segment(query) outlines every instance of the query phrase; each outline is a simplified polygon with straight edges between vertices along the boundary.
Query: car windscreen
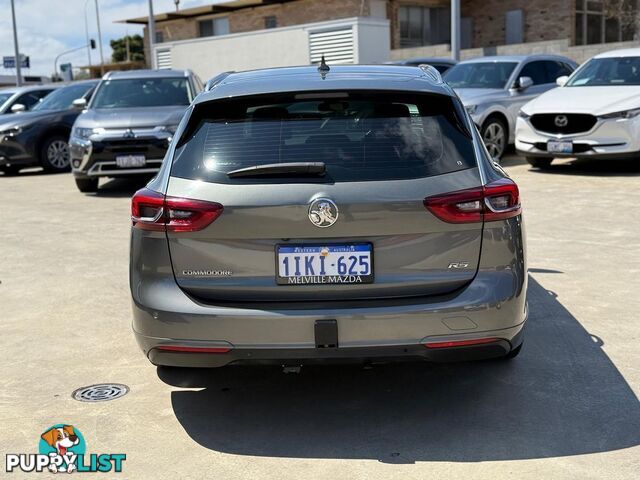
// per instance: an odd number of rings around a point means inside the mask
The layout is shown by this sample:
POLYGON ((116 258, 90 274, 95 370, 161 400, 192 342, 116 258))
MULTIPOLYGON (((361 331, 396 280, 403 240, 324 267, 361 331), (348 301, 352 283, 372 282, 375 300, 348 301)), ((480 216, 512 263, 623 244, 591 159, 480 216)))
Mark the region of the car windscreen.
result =
POLYGON ((72 108, 73 101, 80 98, 84 97, 86 94, 94 85, 90 84, 80 84, 78 85, 72 85, 55 90, 43 98, 32 110, 42 111, 45 110, 63 110, 72 108))
POLYGON ((2 107, 5 102, 15 93, 11 92, 0 92, 0 107, 2 107))
POLYGON ((181 77, 171 78, 148 78, 104 80, 98 88, 91 104, 91 108, 133 108, 190 105, 190 99, 187 78, 181 77))
POLYGON ((323 162, 326 167, 325 175, 313 181, 344 182, 419 178, 453 172, 476 166, 473 144, 459 105, 450 96, 413 93, 350 92, 324 98, 322 94, 260 96, 220 100, 197 105, 177 146, 171 171, 171 176, 218 183, 269 182, 269 178, 241 179, 226 174, 235 170, 262 165, 298 162, 323 162))
POLYGON ((447 70, 443 76, 444 80, 453 88, 483 88, 500 89, 505 88, 507 82, 517 65, 517 62, 475 62, 473 63, 464 63, 458 64, 447 70))
POLYGON ((613 57, 609 58, 597 58, 590 60, 576 72, 566 84, 567 87, 588 86, 629 85, 640 85, 640 57, 613 57))

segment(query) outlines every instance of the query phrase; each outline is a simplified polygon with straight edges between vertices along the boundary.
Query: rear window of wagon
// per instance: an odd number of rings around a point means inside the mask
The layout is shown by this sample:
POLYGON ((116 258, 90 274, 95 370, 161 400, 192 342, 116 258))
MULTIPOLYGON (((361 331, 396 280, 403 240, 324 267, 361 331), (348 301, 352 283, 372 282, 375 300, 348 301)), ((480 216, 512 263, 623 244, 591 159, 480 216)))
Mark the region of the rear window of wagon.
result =
POLYGON ((177 146, 171 171, 171 176, 217 183, 299 183, 301 178, 291 177, 228 178, 227 172, 257 165, 296 162, 325 162, 326 174, 319 178, 304 177, 304 182, 345 182, 411 179, 450 173, 476 166, 472 137, 466 126, 461 109, 451 97, 436 94, 364 92, 360 91, 265 95, 218 100, 197 105, 177 146))

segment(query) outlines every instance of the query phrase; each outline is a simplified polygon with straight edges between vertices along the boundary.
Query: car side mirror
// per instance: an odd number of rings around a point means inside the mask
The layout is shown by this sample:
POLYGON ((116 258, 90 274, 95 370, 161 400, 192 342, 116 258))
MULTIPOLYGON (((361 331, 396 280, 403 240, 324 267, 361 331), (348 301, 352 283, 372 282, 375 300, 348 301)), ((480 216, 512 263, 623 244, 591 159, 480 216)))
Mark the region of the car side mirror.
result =
POLYGON ((556 79, 556 84, 561 87, 565 85, 566 84, 569 77, 565 75, 566 76, 561 76, 556 79))
POLYGON ((14 113, 20 113, 26 111, 26 106, 22 104, 18 103, 15 103, 11 108, 11 112, 14 113))
POLYGON ((87 102, 85 98, 78 98, 80 99, 75 99, 72 103, 74 109, 79 110, 83 110, 87 107, 87 102))
POLYGON ((527 76, 522 76, 524 77, 519 77, 516 88, 522 91, 527 89, 532 86, 533 86, 533 82, 532 78, 527 76))

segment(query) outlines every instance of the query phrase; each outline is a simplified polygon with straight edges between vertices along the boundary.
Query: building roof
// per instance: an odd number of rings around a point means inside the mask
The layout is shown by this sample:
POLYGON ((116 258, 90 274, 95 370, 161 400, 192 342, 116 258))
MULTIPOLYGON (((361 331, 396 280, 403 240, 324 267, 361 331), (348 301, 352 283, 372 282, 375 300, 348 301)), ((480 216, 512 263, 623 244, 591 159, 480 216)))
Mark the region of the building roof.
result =
MULTIPOLYGON (((160 22, 172 20, 196 17, 212 14, 226 13, 247 8, 251 8, 281 3, 286 3, 297 0, 223 0, 209 5, 178 10, 164 13, 154 14, 155 22, 160 22)), ((141 24, 147 24, 149 17, 144 16, 117 21, 116 23, 141 24)))
POLYGON ((231 73, 223 78, 210 89, 199 95, 195 101, 199 103, 221 98, 258 94, 324 91, 367 90, 408 91, 453 95, 451 88, 445 83, 437 80, 422 69, 418 67, 383 65, 334 65, 324 76, 319 72, 317 66, 291 67, 282 67, 231 73))

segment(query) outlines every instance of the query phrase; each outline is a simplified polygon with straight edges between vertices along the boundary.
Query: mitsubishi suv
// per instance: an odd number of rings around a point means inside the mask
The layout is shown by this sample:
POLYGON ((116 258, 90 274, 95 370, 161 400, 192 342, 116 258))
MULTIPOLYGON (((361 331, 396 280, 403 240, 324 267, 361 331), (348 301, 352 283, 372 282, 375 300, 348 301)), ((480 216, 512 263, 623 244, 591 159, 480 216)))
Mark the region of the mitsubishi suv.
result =
POLYGON ((495 357, 512 358, 520 352, 527 313, 526 294, 527 276, 523 222, 518 187, 489 156, 474 124, 457 97, 433 67, 377 66, 322 66, 278 68, 217 76, 193 102, 179 125, 159 174, 133 196, 130 271, 134 334, 141 349, 153 365, 211 367, 233 364, 270 363, 296 367, 304 363, 417 359, 441 361, 495 357))
POLYGON ((138 175, 154 175, 158 170, 181 117, 193 99, 202 88, 200 80, 191 71, 179 70, 136 70, 132 71, 110 72, 104 76, 91 100, 88 104, 81 99, 74 103, 78 109, 86 108, 74 124, 69 141, 72 171, 78 188, 81 192, 95 192, 98 187, 99 178, 138 175))

